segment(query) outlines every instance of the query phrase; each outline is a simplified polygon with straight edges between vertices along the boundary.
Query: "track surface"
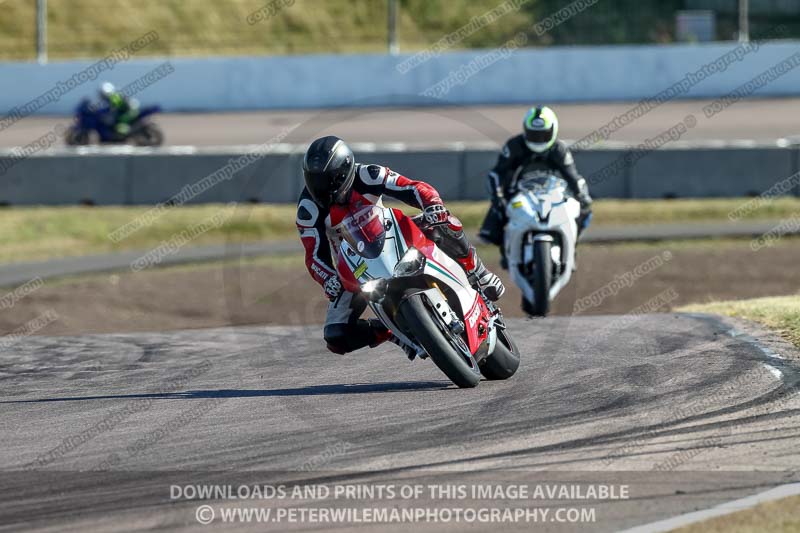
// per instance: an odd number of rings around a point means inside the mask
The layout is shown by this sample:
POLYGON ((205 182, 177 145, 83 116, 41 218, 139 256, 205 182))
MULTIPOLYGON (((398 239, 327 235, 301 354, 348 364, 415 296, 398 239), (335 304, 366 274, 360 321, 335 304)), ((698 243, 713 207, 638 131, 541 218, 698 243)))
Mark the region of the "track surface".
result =
MULTIPOLYGON (((508 106, 481 106, 462 108, 368 109, 282 111, 264 111, 211 114, 172 114, 159 116, 157 120, 164 129, 168 144, 202 146, 260 144, 271 139, 289 126, 303 125, 285 141, 303 143, 322 135, 334 134, 353 142, 397 142, 426 144, 448 142, 484 142, 503 143, 509 136, 519 133, 525 105, 508 106)), ((748 139, 766 141, 800 135, 796 114, 800 99, 745 100, 709 119, 705 118, 701 109, 710 101, 686 100, 665 103, 616 132, 609 140, 638 143, 662 133, 691 113, 697 118, 697 126, 681 137, 683 141, 748 139)), ((553 106, 560 118, 560 136, 565 139, 578 140, 634 106, 635 103, 558 104, 553 106)), ((23 146, 48 133, 57 124, 67 125, 70 119, 63 117, 29 117, 0 133, 0 147, 23 146)))
MULTIPOLYGON (((730 328, 714 319, 681 315, 647 315, 636 317, 595 316, 510 322, 525 358, 518 375, 506 382, 483 382, 474 390, 455 390, 428 361, 407 362, 396 347, 387 346, 338 358, 324 351, 318 327, 252 327, 151 334, 28 338, 3 348, 0 360, 0 469, 6 472, 0 485, 0 526, 59 530, 133 530, 143 528, 200 528, 193 518, 197 502, 169 501, 171 483, 277 483, 301 479, 326 483, 474 483, 485 482, 554 483, 561 481, 630 484, 630 501, 547 503, 595 506, 597 523, 566 526, 545 523, 543 530, 612 531, 707 507, 795 479, 800 463, 797 445, 799 413, 797 396, 785 393, 798 382, 792 361, 773 360, 743 336, 728 334, 730 328), (35 463, 38 473, 11 474, 35 463), (188 471, 229 471, 217 476, 188 471), (666 464, 675 472, 650 471, 666 464)), ((454 531, 487 529, 450 523, 436 527, 454 531)), ((388 530, 433 529, 433 524, 397 526, 388 530)), ((286 530, 287 525, 250 525, 256 530, 286 530)), ((423 499, 412 502, 419 507, 443 505, 423 499)), ((293 528, 319 529, 313 524, 292 524, 293 528)), ((511 529, 530 530, 531 524, 520 523, 511 529)), ((294 502, 263 503, 257 505, 298 505, 294 502)), ((500 501, 494 506, 518 505, 500 501)))

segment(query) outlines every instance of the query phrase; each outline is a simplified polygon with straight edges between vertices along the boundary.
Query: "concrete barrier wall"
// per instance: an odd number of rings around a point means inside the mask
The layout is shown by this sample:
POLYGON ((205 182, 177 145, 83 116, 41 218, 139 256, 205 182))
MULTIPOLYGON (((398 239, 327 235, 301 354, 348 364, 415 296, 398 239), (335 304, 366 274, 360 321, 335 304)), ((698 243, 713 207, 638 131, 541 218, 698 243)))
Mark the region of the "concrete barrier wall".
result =
MULTIPOLYGON (((214 174, 220 169, 247 151, 182 154, 168 149, 133 150, 115 155, 102 152, 83 154, 69 150, 17 160, 0 179, 0 203, 7 205, 66 205, 79 203, 144 205, 167 201, 178 193, 190 203, 228 202, 233 201, 282 203, 295 201, 303 187, 301 171, 302 146, 293 146, 264 156, 231 174, 214 174)), ((665 148, 631 159, 630 155, 643 155, 624 148, 575 151, 576 164, 589 183, 593 195, 598 198, 732 197, 758 194, 798 171, 800 147, 765 146, 754 148, 665 148)), ((430 182, 449 200, 479 200, 487 198, 485 176, 496 160, 497 151, 488 149, 392 150, 378 147, 370 151, 356 151, 359 160, 384 164, 403 174, 430 182)), ((0 168, 7 168, 0 153, 0 168)))
MULTIPOLYGON (((731 91, 798 51, 798 42, 771 42, 745 50, 735 43, 723 43, 646 46, 553 47, 510 50, 491 60, 487 50, 444 53, 402 74, 398 67, 410 55, 319 55, 280 57, 169 58, 169 68, 161 71, 161 77, 138 94, 140 101, 160 103, 166 111, 224 111, 257 109, 368 106, 511 103, 584 101, 637 100, 654 96, 730 53, 727 60, 718 62, 701 76, 689 79, 675 98, 719 97, 731 91), (443 81, 443 91, 427 91, 443 81)), ((39 65, 35 63, 0 63, 0 113, 8 114, 74 78, 73 88, 26 108, 36 113, 70 114, 82 96, 93 95, 101 80, 109 80, 122 87, 159 68, 167 59, 132 59, 116 64, 112 70, 97 74, 91 70, 81 75, 94 61, 68 61, 39 65)), ((758 90, 756 96, 800 95, 800 69, 792 68, 758 90)), ((0 130, 9 125, 0 116, 0 130)))

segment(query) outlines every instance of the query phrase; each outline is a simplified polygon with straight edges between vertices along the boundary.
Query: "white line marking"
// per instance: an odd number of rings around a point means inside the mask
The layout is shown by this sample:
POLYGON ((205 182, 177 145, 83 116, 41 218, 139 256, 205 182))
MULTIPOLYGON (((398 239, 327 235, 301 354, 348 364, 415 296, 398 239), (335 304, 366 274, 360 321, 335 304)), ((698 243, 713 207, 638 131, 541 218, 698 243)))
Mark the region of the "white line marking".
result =
POLYGON ((767 491, 744 498, 724 503, 712 508, 685 514, 622 531, 621 533, 646 533, 667 531, 697 522, 751 508, 762 503, 800 494, 800 482, 776 487, 767 491))
POLYGON ((762 345, 757 339, 752 336, 739 331, 735 329, 731 329, 726 333, 733 338, 739 338, 749 343, 755 347, 765 355, 770 358, 782 360, 784 359, 781 355, 762 345))
POLYGON ((762 363, 762 365, 774 375, 777 379, 782 380, 783 376, 783 374, 779 369, 772 366, 766 363, 762 363))

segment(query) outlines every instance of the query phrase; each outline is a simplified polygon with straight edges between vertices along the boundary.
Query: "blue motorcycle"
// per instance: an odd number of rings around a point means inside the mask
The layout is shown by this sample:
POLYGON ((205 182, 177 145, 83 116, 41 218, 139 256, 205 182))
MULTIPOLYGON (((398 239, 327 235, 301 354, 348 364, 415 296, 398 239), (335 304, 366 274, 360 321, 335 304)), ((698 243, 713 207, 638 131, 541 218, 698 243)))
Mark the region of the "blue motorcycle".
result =
POLYGON ((65 133, 65 141, 67 145, 76 146, 88 145, 94 142, 101 144, 115 144, 128 143, 138 146, 160 146, 164 140, 164 135, 160 128, 150 120, 151 116, 161 111, 160 106, 150 106, 142 108, 136 118, 130 125, 130 131, 124 136, 115 131, 108 107, 98 108, 88 99, 83 99, 76 109, 75 122, 65 133))

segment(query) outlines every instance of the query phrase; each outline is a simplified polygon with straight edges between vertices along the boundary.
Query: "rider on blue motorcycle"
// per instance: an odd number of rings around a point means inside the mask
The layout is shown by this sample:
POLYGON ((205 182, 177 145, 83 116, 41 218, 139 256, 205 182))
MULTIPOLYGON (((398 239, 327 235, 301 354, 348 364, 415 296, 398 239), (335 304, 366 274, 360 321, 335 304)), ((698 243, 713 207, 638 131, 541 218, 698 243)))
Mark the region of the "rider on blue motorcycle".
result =
POLYGON ((108 108, 108 113, 105 122, 114 132, 125 138, 131 132, 131 124, 135 121, 139 114, 139 102, 135 99, 129 99, 123 94, 116 89, 114 85, 108 82, 104 82, 98 92, 101 103, 105 104, 108 108))
POLYGON ((499 246, 501 251, 503 268, 507 268, 504 253, 504 229, 507 222, 506 211, 506 200, 512 196, 516 185, 515 180, 519 171, 524 168, 528 170, 551 170, 558 171, 568 184, 570 190, 580 204, 581 210, 578 220, 579 235, 587 227, 591 217, 592 200, 585 179, 578 173, 572 154, 563 141, 558 140, 558 119, 553 110, 545 106, 535 106, 528 111, 523 122, 523 133, 509 139, 504 146, 494 168, 488 173, 488 186, 490 194, 491 205, 479 233, 481 239, 499 246))

